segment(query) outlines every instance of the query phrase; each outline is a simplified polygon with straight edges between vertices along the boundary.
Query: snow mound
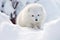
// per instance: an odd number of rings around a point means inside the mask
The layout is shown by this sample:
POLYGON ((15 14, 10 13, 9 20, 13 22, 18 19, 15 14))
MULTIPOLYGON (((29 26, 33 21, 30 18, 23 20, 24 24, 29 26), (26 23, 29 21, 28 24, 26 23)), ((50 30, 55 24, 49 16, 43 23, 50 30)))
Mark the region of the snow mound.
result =
POLYGON ((41 36, 43 36, 42 39, 43 40, 60 40, 60 18, 55 20, 54 20, 45 24, 44 27, 45 27, 43 33, 43 35, 41 36))
POLYGON ((47 23, 45 23, 44 28, 43 30, 32 30, 31 28, 23 27, 16 25, 12 24, 9 19, 9 18, 10 17, 5 14, 0 12, 0 40, 60 40, 60 18, 59 18, 55 20, 53 20, 47 23))
POLYGON ((0 40, 60 40, 60 19, 55 19, 57 20, 54 20, 45 24, 44 26, 44 30, 32 30, 31 28, 23 27, 16 25, 13 24, 8 22, 2 22, 0 25, 0 40))
POLYGON ((7 22, 4 22, 0 24, 0 40, 40 40, 42 33, 42 31, 38 30, 40 31, 35 30, 31 30, 31 29, 26 27, 24 28, 17 25, 15 25, 11 23, 7 22))
POLYGON ((18 32, 16 26, 15 26, 11 23, 8 22, 4 22, 0 24, 0 40, 17 40, 18 36, 18 32))
POLYGON ((5 14, 0 12, 0 24, 5 21, 6 21, 10 22, 9 18, 10 17, 5 14))

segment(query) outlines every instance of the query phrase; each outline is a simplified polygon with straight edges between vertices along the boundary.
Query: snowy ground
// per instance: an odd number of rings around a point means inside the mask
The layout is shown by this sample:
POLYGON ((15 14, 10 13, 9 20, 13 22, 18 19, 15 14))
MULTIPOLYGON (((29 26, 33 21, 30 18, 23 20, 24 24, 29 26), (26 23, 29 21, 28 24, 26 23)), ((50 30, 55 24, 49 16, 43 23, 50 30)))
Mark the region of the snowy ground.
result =
MULTIPOLYGON (((20 27, 17 25, 12 24, 9 18, 11 17, 9 17, 11 12, 13 13, 13 11, 16 11, 12 8, 11 3, 9 0, 5 1, 7 0, 1 0, 0 1, 0 11, 3 10, 4 12, 5 13, 0 12, 0 35, 0 40, 60 40, 60 0, 41 0, 36 3, 39 3, 43 4, 46 10, 47 14, 47 18, 44 25, 44 29, 42 30, 33 30, 29 28, 26 28, 20 27), (1 5, 2 1, 4 1, 5 5, 4 10, 2 7, 1 9, 1 5), (6 2, 7 3, 5 3, 5 2, 6 2)), ((26 0, 21 0, 21 3, 20 0, 18 0, 21 4, 18 5, 17 9, 16 10, 18 14, 20 10, 21 11, 26 5, 26 1, 27 2, 33 3, 35 0, 31 1, 33 0, 28 0, 24 1, 26 0), (21 5, 20 7, 18 6, 21 5)))
POLYGON ((13 24, 9 21, 5 21, 0 24, 0 40, 60 40, 60 18, 59 18, 57 19, 56 19, 44 24, 44 29, 42 30, 34 30, 30 28, 24 27, 26 28, 16 25, 13 24))
POLYGON ((43 33, 42 38, 41 40, 60 40, 60 18, 57 19, 47 23, 44 25, 44 29, 43 33))

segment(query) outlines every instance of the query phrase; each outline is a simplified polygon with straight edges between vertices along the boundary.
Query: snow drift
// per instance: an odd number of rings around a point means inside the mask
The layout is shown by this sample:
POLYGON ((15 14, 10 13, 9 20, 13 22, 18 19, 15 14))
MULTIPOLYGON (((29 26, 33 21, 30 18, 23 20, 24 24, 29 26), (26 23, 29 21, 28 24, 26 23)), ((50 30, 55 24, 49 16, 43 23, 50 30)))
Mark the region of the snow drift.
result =
POLYGON ((45 24, 44 27, 43 35, 41 36, 43 36, 42 39, 43 40, 60 40, 60 18, 57 19, 52 21, 45 24))
POLYGON ((10 17, 5 14, 0 12, 0 24, 5 21, 9 22, 8 21, 10 22, 9 18, 10 17))
POLYGON ((60 31, 59 33, 60 29, 60 19, 55 19, 57 20, 54 20, 45 24, 44 27, 44 29, 42 30, 35 30, 25 27, 23 27, 16 25, 13 24, 8 22, 2 22, 0 25, 1 29, 0 30, 0 40, 60 40, 60 31))

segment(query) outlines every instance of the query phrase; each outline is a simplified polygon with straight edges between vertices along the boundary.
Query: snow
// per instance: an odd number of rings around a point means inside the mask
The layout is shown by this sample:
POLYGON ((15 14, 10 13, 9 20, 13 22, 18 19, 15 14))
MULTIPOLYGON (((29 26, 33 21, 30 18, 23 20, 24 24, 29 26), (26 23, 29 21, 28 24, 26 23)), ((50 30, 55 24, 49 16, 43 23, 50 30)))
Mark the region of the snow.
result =
POLYGON ((19 3, 16 9, 15 9, 17 14, 17 16, 24 7, 24 3, 23 5, 22 1, 18 0, 17 2, 19 2, 19 3))
POLYGON ((48 22, 53 20, 57 18, 60 17, 60 11, 59 10, 60 10, 60 7, 59 7, 60 3, 56 2, 60 0, 40 0, 38 3, 40 3, 43 4, 44 7, 45 7, 47 14, 47 19, 46 19, 46 22, 48 22), (57 4, 58 3, 58 4, 57 4), (58 4, 59 4, 59 5, 58 4))
POLYGON ((60 40, 60 18, 55 20, 54 20, 44 24, 44 29, 42 30, 36 30, 25 27, 23 27, 16 25, 13 24, 8 22, 2 22, 0 25, 0 40, 60 40))
POLYGON ((10 22, 9 18, 10 17, 5 14, 0 12, 0 24, 5 21, 10 22))
POLYGON ((10 14, 14 12, 14 9, 13 9, 11 1, 7 0, 5 3, 4 8, 5 15, 6 13, 9 17, 10 15, 10 14))
POLYGON ((60 40, 60 18, 57 19, 52 21, 45 24, 44 27, 43 35, 41 36, 43 36, 42 39, 43 40, 60 40))
POLYGON ((2 2, 2 0, 0 0, 0 12, 2 8, 2 6, 1 8, 2 2))
POLYGON ((9 19, 9 18, 10 17, 5 14, 0 12, 0 40, 40 40, 40 38, 42 33, 43 32, 39 30, 37 31, 38 30, 33 30, 29 28, 25 27, 22 27, 11 23, 9 19), (36 39, 36 37, 37 37, 37 38, 36 39))
POLYGON ((42 30, 35 30, 30 28, 18 26, 19 25, 15 25, 10 22, 8 16, 2 13, 0 13, 0 19, 1 17, 0 24, 0 40, 60 40, 60 31, 59 33, 60 29, 60 18, 56 19, 44 24, 44 29, 42 30), (5 19, 6 19, 6 20, 5 21, 5 19))
POLYGON ((43 32, 39 30, 37 31, 38 30, 33 30, 29 28, 25 27, 24 29, 24 27, 20 27, 17 25, 15 25, 11 23, 7 22, 3 22, 0 26, 0 40, 40 40, 40 38, 42 33, 43 32))
POLYGON ((33 2, 37 0, 17 0, 19 3, 16 9, 13 9, 11 1, 7 0, 0 0, 0 11, 3 10, 4 12, 5 13, 0 12, 0 40, 60 40, 60 0, 40 0, 36 3, 40 3, 45 7, 47 14, 47 18, 44 25, 44 29, 42 30, 34 30, 26 27, 22 27, 17 25, 12 24, 10 21, 10 14, 14 12, 15 10, 17 13, 18 14, 27 4, 25 3, 29 2, 30 3, 35 3, 33 2), (5 4, 4 8, 1 7, 2 3, 6 3, 5 4))
POLYGON ((18 31, 16 30, 15 26, 8 22, 3 22, 0 26, 1 27, 0 32, 0 40, 17 40, 18 35, 18 31))

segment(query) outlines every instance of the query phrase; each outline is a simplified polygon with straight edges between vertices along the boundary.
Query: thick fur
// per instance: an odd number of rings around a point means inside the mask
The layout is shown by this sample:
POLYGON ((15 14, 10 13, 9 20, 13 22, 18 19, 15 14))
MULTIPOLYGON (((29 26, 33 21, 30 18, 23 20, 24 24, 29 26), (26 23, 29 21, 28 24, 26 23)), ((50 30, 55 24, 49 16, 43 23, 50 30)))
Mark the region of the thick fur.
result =
POLYGON ((27 27, 36 28, 40 29, 42 25, 44 22, 46 16, 46 12, 44 8, 41 4, 35 3, 31 4, 30 4, 25 7, 18 15, 16 20, 16 24, 17 24, 23 27, 27 27), (38 21, 35 20, 36 18, 37 20, 38 21))

